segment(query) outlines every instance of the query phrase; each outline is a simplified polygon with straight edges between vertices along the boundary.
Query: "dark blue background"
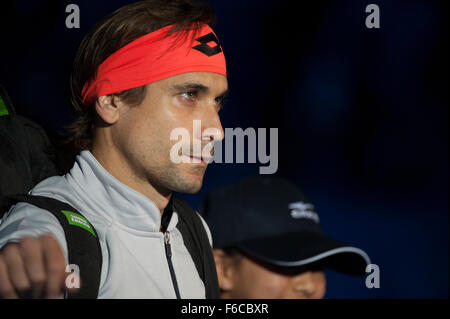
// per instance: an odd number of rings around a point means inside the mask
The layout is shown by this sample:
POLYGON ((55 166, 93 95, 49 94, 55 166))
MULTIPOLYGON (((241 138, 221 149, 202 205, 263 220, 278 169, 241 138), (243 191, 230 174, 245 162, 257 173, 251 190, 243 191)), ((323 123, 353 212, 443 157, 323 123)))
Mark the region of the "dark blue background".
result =
MULTIPOLYGON (((224 127, 279 127, 279 175, 289 178, 302 188, 315 205, 326 233, 337 239, 360 247, 368 252, 373 262, 379 265, 381 274, 381 288, 368 290, 362 278, 354 278, 329 272, 327 298, 448 298, 449 279, 448 154, 448 1, 316 1, 300 2, 294 6, 282 1, 210 1, 218 16, 216 30, 227 58, 231 94, 222 116, 224 127), (381 12, 381 29, 365 28, 365 6, 371 3, 379 4, 381 12)), ((7 89, 19 112, 41 124, 52 135, 71 122, 69 107, 69 78, 75 53, 82 38, 93 24, 108 13, 133 1, 58 1, 3 1, 0 8, 0 80, 7 89), (81 29, 65 28, 65 7, 72 2, 80 6, 81 13, 81 29)), ((196 208, 208 190, 258 173, 258 164, 214 164, 208 168, 202 192, 184 197, 196 208)))

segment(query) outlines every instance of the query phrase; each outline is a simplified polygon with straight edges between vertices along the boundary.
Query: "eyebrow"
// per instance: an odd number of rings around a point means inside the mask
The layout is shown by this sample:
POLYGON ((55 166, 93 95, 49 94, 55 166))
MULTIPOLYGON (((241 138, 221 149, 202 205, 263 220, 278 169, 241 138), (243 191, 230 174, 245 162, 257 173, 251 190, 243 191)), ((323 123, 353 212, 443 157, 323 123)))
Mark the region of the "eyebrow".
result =
POLYGON ((186 83, 179 85, 174 85, 173 88, 176 91, 186 91, 193 90, 200 91, 205 93, 209 91, 209 88, 202 84, 193 82, 191 83, 186 83))
MULTIPOLYGON (((178 85, 174 85, 172 88, 173 90, 178 92, 191 91, 193 90, 205 93, 209 92, 210 88, 200 83, 192 82, 182 84, 178 85)), ((224 92, 217 96, 217 98, 225 98, 228 94, 229 90, 227 88, 224 92)))

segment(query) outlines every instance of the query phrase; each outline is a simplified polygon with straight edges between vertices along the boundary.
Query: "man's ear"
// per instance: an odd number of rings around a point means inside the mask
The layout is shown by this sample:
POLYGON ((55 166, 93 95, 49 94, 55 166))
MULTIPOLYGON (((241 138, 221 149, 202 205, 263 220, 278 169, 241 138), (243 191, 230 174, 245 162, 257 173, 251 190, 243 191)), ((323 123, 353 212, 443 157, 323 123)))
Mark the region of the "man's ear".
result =
POLYGON ((119 118, 119 109, 122 103, 112 95, 103 95, 105 96, 100 96, 97 100, 95 105, 96 111, 98 115, 105 123, 110 124, 114 124, 119 118))
POLYGON ((235 263, 231 260, 232 258, 225 253, 222 249, 214 249, 213 253, 216 265, 217 272, 219 284, 220 289, 225 292, 233 290, 233 278, 235 263))

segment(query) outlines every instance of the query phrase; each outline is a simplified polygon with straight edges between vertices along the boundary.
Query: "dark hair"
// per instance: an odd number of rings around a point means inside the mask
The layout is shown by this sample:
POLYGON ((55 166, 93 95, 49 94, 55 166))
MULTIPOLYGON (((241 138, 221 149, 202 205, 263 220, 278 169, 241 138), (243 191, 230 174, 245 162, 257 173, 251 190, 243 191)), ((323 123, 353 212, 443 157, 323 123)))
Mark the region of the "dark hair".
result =
MULTIPOLYGON (((174 25, 171 33, 198 27, 201 24, 207 24, 212 27, 215 21, 215 14, 213 9, 204 2, 189 0, 145 0, 122 7, 109 15, 95 25, 84 38, 78 50, 74 60, 73 71, 71 78, 71 102, 77 118, 72 124, 68 126, 70 136, 69 141, 74 142, 77 149, 89 149, 92 144, 92 133, 97 115, 93 105, 83 107, 81 94, 84 84, 95 76, 100 64, 113 53, 129 43, 149 33, 169 25, 174 25)), ((144 99, 146 92, 146 85, 112 94, 131 106, 139 105, 144 99)))

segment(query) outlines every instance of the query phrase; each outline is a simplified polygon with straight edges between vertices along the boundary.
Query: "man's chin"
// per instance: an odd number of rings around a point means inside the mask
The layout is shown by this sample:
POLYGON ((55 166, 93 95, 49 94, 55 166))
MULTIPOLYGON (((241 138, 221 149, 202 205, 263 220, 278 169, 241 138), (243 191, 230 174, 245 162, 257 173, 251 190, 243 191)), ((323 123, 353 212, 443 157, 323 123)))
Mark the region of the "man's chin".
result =
POLYGON ((180 193, 194 194, 200 191, 200 190, 202 186, 202 180, 198 181, 186 181, 181 184, 177 185, 173 191, 180 193))
POLYGON ((200 191, 203 183, 204 171, 195 171, 197 172, 183 173, 180 172, 180 177, 177 182, 173 190, 174 191, 181 193, 194 194, 200 191))
POLYGON ((201 188, 202 184, 201 183, 199 187, 194 187, 187 189, 183 190, 185 191, 180 191, 180 193, 193 194, 195 194, 199 192, 201 188))

